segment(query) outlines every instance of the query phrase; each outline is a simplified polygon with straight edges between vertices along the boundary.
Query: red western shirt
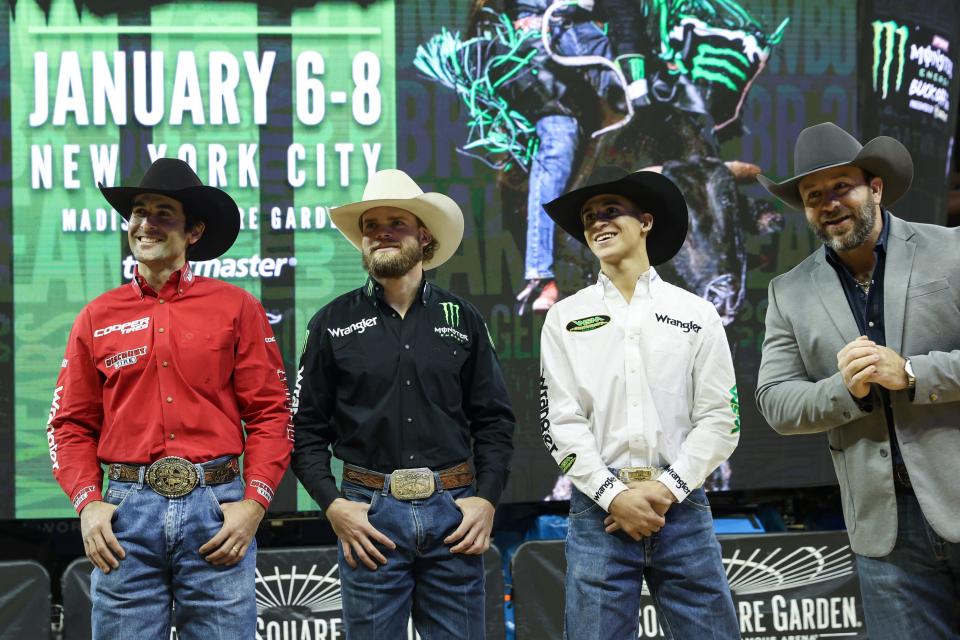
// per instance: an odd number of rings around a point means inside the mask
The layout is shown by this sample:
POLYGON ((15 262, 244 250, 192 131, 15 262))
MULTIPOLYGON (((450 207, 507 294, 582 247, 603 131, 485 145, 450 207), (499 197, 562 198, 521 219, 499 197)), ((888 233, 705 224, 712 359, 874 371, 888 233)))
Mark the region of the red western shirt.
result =
POLYGON ((138 273, 131 283, 100 295, 81 311, 72 329, 54 393, 47 430, 53 473, 78 512, 90 501, 102 499, 102 462, 147 465, 164 456, 179 456, 197 464, 225 455, 244 455, 245 496, 267 507, 287 466, 292 445, 292 428, 285 368, 261 304, 249 292, 218 280, 194 276, 187 262, 157 294, 138 273))

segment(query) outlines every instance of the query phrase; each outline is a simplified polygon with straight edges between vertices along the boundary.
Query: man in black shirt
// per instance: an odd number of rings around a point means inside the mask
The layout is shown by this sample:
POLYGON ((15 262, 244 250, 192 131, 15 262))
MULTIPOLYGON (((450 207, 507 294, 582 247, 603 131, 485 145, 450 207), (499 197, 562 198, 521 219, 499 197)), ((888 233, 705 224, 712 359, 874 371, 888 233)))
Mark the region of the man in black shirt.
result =
POLYGON ((346 633, 353 638, 404 638, 410 614, 423 637, 483 638, 483 553, 489 546, 495 506, 508 477, 515 423, 499 364, 482 316, 470 303, 425 281, 424 270, 437 267, 454 255, 463 235, 463 215, 454 201, 440 193, 424 193, 403 171, 387 170, 376 173, 367 185, 362 201, 334 209, 330 214, 343 235, 360 251, 369 277, 364 286, 332 300, 311 319, 297 382, 293 471, 324 511, 340 541, 340 566, 346 633), (339 492, 329 465, 332 453, 345 463, 339 492), (468 462, 472 452, 475 475, 468 462))

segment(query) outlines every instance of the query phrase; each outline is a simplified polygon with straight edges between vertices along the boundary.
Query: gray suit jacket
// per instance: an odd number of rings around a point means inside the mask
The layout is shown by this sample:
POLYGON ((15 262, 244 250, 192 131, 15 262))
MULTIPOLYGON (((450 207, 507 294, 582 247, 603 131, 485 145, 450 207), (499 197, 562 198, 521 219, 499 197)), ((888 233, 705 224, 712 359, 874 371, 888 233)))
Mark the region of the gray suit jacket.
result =
MULTIPOLYGON (((865 556, 885 556, 892 550, 897 534, 897 508, 891 469, 890 446, 883 409, 875 388, 873 412, 862 412, 846 388, 837 367, 837 353, 860 334, 838 278, 822 247, 790 271, 770 281, 765 335, 756 396, 760 411, 775 430, 786 435, 825 432, 842 493, 843 509, 853 551, 865 556)), ((910 357, 917 381, 912 403, 906 390, 891 392, 896 434, 922 511, 935 531, 948 542, 960 542, 960 295, 960 229, 906 222, 891 215, 884 278, 884 321, 887 346, 905 357, 910 357)))

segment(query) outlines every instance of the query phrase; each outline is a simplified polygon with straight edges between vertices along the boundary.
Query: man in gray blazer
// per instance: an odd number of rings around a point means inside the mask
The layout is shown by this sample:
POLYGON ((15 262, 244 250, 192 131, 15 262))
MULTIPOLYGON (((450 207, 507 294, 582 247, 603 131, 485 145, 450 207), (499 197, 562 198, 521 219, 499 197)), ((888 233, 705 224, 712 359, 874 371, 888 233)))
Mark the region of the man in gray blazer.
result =
POLYGON ((802 130, 795 147, 794 177, 778 184, 763 176, 758 179, 768 191, 793 208, 804 211, 809 225, 825 245, 769 285, 766 329, 756 397, 761 412, 774 429, 784 435, 825 432, 841 489, 844 515, 858 569, 868 632, 871 639, 960 638, 960 367, 960 230, 906 222, 885 209, 908 190, 913 174, 912 159, 903 144, 882 135, 863 146, 835 124, 825 123, 802 130))

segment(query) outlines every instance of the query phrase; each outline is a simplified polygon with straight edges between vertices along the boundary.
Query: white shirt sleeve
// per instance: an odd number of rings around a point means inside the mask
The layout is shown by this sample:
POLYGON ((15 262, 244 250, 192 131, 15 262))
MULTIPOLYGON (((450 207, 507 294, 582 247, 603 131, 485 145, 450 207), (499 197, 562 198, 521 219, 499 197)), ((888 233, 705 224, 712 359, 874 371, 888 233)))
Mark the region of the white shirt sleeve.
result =
POLYGON ((707 476, 732 454, 738 443, 740 430, 739 401, 732 359, 726 336, 719 316, 715 313, 705 324, 703 340, 694 356, 692 375, 693 396, 691 400, 690 415, 693 427, 683 441, 679 455, 658 479, 668 487, 680 502, 694 489, 702 485, 707 476))
POLYGON ((609 506, 616 495, 628 488, 609 471, 601 456, 591 425, 577 397, 577 383, 568 355, 564 350, 562 329, 557 307, 548 312, 541 335, 540 428, 543 442, 562 470, 571 480, 578 490, 590 497, 605 510, 609 511, 609 506))

